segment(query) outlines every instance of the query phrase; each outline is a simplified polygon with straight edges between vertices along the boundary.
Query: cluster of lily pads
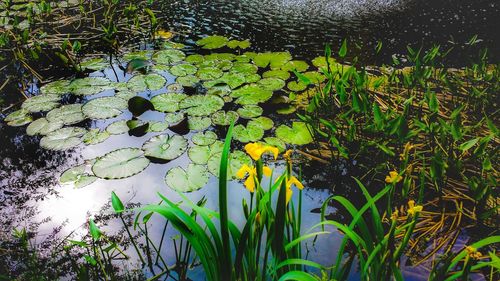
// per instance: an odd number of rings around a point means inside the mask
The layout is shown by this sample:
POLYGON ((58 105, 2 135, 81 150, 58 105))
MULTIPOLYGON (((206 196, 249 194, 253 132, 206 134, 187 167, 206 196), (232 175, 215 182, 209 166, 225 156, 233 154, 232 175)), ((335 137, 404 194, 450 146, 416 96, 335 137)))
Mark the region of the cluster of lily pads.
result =
MULTIPOLYGON (((186 55, 182 50, 185 45, 166 41, 165 49, 157 51, 147 50, 132 52, 123 56, 119 62, 129 65, 135 75, 126 82, 115 82, 103 77, 92 77, 55 81, 42 86, 39 94, 24 101, 20 109, 7 116, 4 120, 11 126, 21 126, 29 124, 26 130, 29 136, 41 135, 40 146, 46 149, 59 151, 73 148, 81 144, 91 145, 103 142, 112 135, 127 133, 136 136, 151 132, 161 133, 146 141, 141 148, 122 148, 68 170, 61 177, 61 183, 73 183, 77 188, 89 184, 98 179, 117 179, 129 177, 143 171, 151 162, 162 163, 176 159, 186 152, 192 162, 186 169, 178 167, 169 170, 165 178, 166 183, 176 190, 185 192, 199 189, 207 183, 210 173, 217 176, 222 149, 222 143, 212 129, 218 126, 228 126, 235 122, 233 138, 242 143, 261 141, 284 150, 287 144, 302 145, 312 142, 312 137, 305 123, 293 122, 291 127, 283 124, 274 129, 275 125, 272 119, 262 115, 264 111, 260 105, 267 102, 280 103, 276 106, 278 113, 289 114, 308 102, 307 92, 295 93, 306 89, 307 85, 292 77, 294 71, 300 72, 314 84, 322 83, 326 77, 317 70, 327 64, 324 58, 318 58, 312 61, 313 67, 304 61, 294 60, 289 52, 242 52, 238 55, 226 52, 186 55), (131 120, 119 120, 109 124, 104 130, 97 128, 86 129, 79 125, 82 121, 111 119, 120 116, 127 109, 136 116, 131 120), (143 120, 139 117, 148 109, 165 113, 164 121, 143 120), (69 95, 82 96, 86 103, 62 104, 63 97, 69 95), (167 85, 166 73, 176 76, 175 83, 167 85), (156 94, 150 100, 138 95, 152 92, 156 94), (184 136, 191 131, 196 131, 191 138, 192 145, 184 136), (100 93, 100 97, 91 97, 100 93)), ((203 49, 211 50, 220 48, 243 49, 250 47, 250 42, 233 40, 220 36, 209 36, 196 42, 203 49)), ((228 177, 232 178, 241 165, 250 163, 248 156, 239 150, 231 153, 228 177)), ((82 69, 101 71, 110 66, 103 57, 82 62, 82 69)))

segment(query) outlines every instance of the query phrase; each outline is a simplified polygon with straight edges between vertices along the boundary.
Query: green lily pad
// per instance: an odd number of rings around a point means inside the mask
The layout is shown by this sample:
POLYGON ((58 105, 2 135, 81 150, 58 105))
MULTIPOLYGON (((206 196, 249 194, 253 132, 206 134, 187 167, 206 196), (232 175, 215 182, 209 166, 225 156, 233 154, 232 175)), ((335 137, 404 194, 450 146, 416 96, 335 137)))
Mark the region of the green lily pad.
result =
POLYGON ((202 48, 207 49, 215 49, 225 47, 229 39, 223 36, 213 35, 214 36, 209 36, 199 40, 195 42, 198 46, 202 46, 202 48))
POLYGON ((81 188, 91 184, 97 180, 97 177, 90 174, 86 171, 87 165, 83 164, 68 169, 61 174, 59 181, 62 185, 72 185, 76 188, 81 188))
POLYGON ((189 96, 181 101, 178 106, 182 109, 186 109, 187 114, 191 116, 207 116, 212 114, 221 109, 224 105, 224 100, 218 96, 214 95, 192 95, 194 96, 189 96))
POLYGON ((203 55, 197 54, 194 54, 187 56, 185 59, 186 62, 193 64, 199 64, 203 62, 205 60, 203 55))
POLYGON ((59 97, 59 95, 49 94, 51 95, 45 94, 41 94, 43 95, 34 96, 24 101, 21 107, 33 113, 37 112, 48 111, 53 109, 59 106, 60 95, 59 97))
POLYGON ((245 105, 241 108, 237 109, 237 112, 240 117, 247 119, 251 119, 259 116, 262 115, 263 111, 263 110, 260 106, 254 105, 245 105))
POLYGON ((259 81, 260 79, 261 81, 261 77, 260 75, 255 73, 256 74, 247 74, 245 75, 245 79, 246 83, 254 83, 259 81))
MULTIPOLYGON (((251 158, 245 153, 241 151, 234 151, 229 154, 228 161, 227 179, 229 180, 235 178, 236 178, 236 174, 239 169, 245 164, 249 166, 252 164, 251 158)), ((222 152, 216 153, 211 156, 210 157, 207 164, 208 170, 215 176, 219 177, 220 163, 222 152)))
POLYGON ((8 125, 13 127, 22 126, 27 124, 33 121, 32 117, 29 115, 29 111, 25 109, 21 109, 16 111, 15 111, 6 116, 4 120, 8 125))
POLYGON ((69 86, 71 91, 74 95, 82 96, 86 96, 93 95, 100 93, 107 90, 113 89, 113 82, 107 78, 101 77, 85 77, 87 78, 76 79, 71 82, 69 86))
POLYGON ((284 80, 277 78, 273 78, 275 77, 271 78, 266 78, 262 79, 256 83, 262 88, 262 89, 271 91, 275 91, 283 88, 286 84, 284 80))
POLYGON ((248 122, 247 127, 250 126, 256 126, 261 128, 264 130, 269 130, 273 128, 274 127, 274 123, 270 118, 262 116, 261 115, 260 117, 253 119, 248 122))
POLYGON ((260 85, 254 84, 249 84, 251 85, 246 85, 236 90, 231 93, 231 97, 237 98, 235 103, 243 105, 248 105, 252 104, 255 105, 264 102, 268 100, 273 96, 273 91, 264 89, 260 85))
POLYGON ((60 121, 64 123, 64 125, 70 125, 78 123, 82 121, 86 118, 82 111, 82 104, 67 104, 69 105, 64 105, 58 108, 56 108, 47 113, 46 117, 49 122, 55 122, 60 121))
POLYGON ((229 40, 231 41, 227 42, 227 47, 228 47, 232 49, 238 48, 242 49, 246 49, 250 47, 251 45, 250 41, 248 40, 238 41, 240 40, 229 40))
POLYGON ((233 66, 233 63, 229 60, 215 60, 217 61, 212 61, 214 62, 212 66, 224 71, 230 70, 233 66))
POLYGON ((239 118, 239 114, 234 111, 226 111, 228 112, 222 111, 217 111, 211 116, 212 122, 213 124, 223 126, 227 126, 231 124, 231 122, 235 123, 239 118))
POLYGON ((216 67, 205 67, 199 69, 196 75, 202 80, 214 80, 219 78, 222 77, 223 73, 223 71, 216 67))
POLYGON ((258 67, 255 65, 251 63, 239 62, 237 62, 233 64, 231 71, 232 72, 237 72, 245 74, 254 74, 258 72, 258 67))
POLYGON ((174 49, 169 49, 165 50, 162 50, 157 52, 153 55, 153 59, 156 63, 161 64, 165 64, 167 65, 179 62, 185 59, 186 55, 182 51, 174 49))
POLYGON ((69 87, 70 83, 70 81, 66 80, 57 80, 59 81, 54 81, 49 83, 45 85, 40 88, 40 92, 43 94, 50 95, 54 94, 55 95, 62 95, 71 92, 71 88, 69 87))
POLYGON ((300 145, 304 145, 312 142, 313 139, 309 130, 305 122, 293 122, 292 128, 285 125, 280 125, 276 130, 276 136, 282 140, 286 143, 300 145))
POLYGON ((174 83, 167 86, 167 91, 170 92, 182 92, 183 90, 183 86, 177 83, 174 83))
MULTIPOLYGON (((327 66, 327 62, 325 56, 318 56, 312 60, 312 64, 318 68, 326 68, 327 66)), ((331 65, 335 64, 336 62, 334 58, 330 57, 328 60, 328 63, 331 65)))
POLYGON ((175 65, 170 68, 170 73, 175 76, 183 76, 195 74, 197 71, 197 67, 191 64, 185 63, 181 64, 179 64, 175 65))
POLYGON ((231 53, 212 53, 204 56, 205 61, 218 61, 222 60, 233 61, 236 56, 235 54, 231 53))
POLYGON ((140 92, 148 90, 153 91, 159 90, 165 85, 166 81, 166 79, 162 76, 158 74, 152 73, 153 74, 141 75, 137 75, 131 78, 127 83, 128 88, 132 91, 136 92, 140 92))
POLYGON ((180 167, 175 167, 169 170, 165 177, 165 181, 168 186, 173 189, 179 192, 192 192, 200 189, 208 183, 209 175, 206 167, 202 165, 189 164, 186 170, 185 170, 180 167))
POLYGON ((200 80, 199 78, 193 75, 186 75, 188 76, 177 77, 176 80, 177 83, 185 87, 194 87, 200 80))
POLYGON ((185 46, 184 44, 170 41, 166 41, 164 42, 163 43, 163 48, 166 49, 181 49, 185 48, 185 46))
POLYGON ((154 122, 150 122, 149 128, 149 132, 162 132, 168 129, 169 128, 169 124, 168 122, 156 121, 152 121, 154 122))
POLYGON ((217 95, 222 97, 227 95, 231 93, 231 88, 227 85, 224 84, 219 86, 217 85, 207 89, 207 93, 205 94, 212 95, 217 95))
POLYGON ((233 138, 243 143, 254 142, 255 142, 261 139, 264 135, 264 130, 262 127, 249 124, 246 127, 240 124, 234 127, 233 132, 233 138))
POLYGON ((87 132, 85 129, 77 127, 66 127, 54 131, 50 133, 43 137, 40 141, 40 147, 50 150, 54 150, 59 151, 66 150, 79 145, 82 142, 81 137, 87 132))
POLYGON ((110 137, 110 133, 106 131, 101 131, 100 129, 96 128, 94 129, 90 129, 82 138, 83 142, 88 145, 92 145, 97 144, 103 142, 110 137))
POLYGON ((135 71, 147 72, 151 67, 151 64, 149 60, 148 60, 136 58, 131 60, 127 63, 126 70, 127 73, 132 73, 135 71))
POLYGON ((211 121, 210 117, 196 117, 190 116, 188 119, 188 126, 190 130, 198 131, 202 131, 206 129, 211 126, 211 121))
POLYGON ((221 83, 226 84, 232 89, 233 89, 242 85, 246 82, 245 75, 241 73, 224 73, 222 77, 218 79, 210 81, 205 82, 204 85, 205 87, 210 88, 216 85, 221 83))
POLYGON ((282 70, 288 71, 292 71, 296 70, 298 72, 302 72, 306 71, 309 67, 308 63, 304 61, 298 60, 293 60, 288 62, 281 67, 282 70))
POLYGON ((277 109, 276 112, 276 113, 284 115, 291 114, 295 112, 296 112, 297 108, 291 105, 287 105, 289 106, 286 106, 282 108, 277 109))
POLYGON ((194 146, 189 148, 188 151, 188 156, 193 163, 203 165, 207 164, 209 159, 211 150, 210 151, 210 146, 204 146, 196 145, 194 146))
POLYGON ((92 58, 94 59, 89 59, 84 61, 80 63, 80 66, 82 70, 90 70, 99 71, 104 69, 108 67, 109 65, 109 63, 105 60, 102 58, 92 58))
POLYGON ((181 122, 185 117, 183 113, 167 113, 165 116, 165 122, 166 122, 171 126, 175 125, 181 122))
POLYGON ((129 89, 121 91, 115 93, 115 97, 117 97, 127 101, 132 98, 138 95, 136 94, 138 93, 128 90, 129 89))
POLYGON ((284 80, 286 80, 290 78, 290 74, 288 71, 284 70, 276 69, 272 69, 274 70, 270 70, 263 73, 262 77, 265 78, 278 78, 284 80))
POLYGON ((183 100, 188 97, 186 94, 176 93, 164 93, 166 94, 162 94, 154 96, 151 100, 151 102, 156 110, 162 112, 175 112, 179 110, 179 103, 183 100))
POLYGON ((259 67, 264 68, 268 66, 269 66, 273 69, 276 68, 280 68, 293 58, 289 52, 267 52, 265 53, 257 53, 253 59, 254 63, 259 67))
POLYGON ((91 100, 85 104, 82 108, 82 112, 88 117, 92 119, 106 119, 115 117, 122 114, 123 110, 127 109, 128 105, 126 101, 120 98, 111 96, 113 97, 104 97, 98 98, 91 100))
POLYGON ((286 143, 284 142, 280 139, 275 137, 268 137, 264 138, 265 143, 272 146, 277 147, 280 153, 285 152, 286 148, 286 143))
POLYGON ((153 137, 143 144, 142 148, 146 157, 154 160, 158 160, 169 161, 177 158, 183 154, 186 151, 188 144, 187 140, 183 137, 179 135, 170 136, 166 134, 158 135, 153 137))
POLYGON ((107 179, 118 179, 130 177, 143 171, 148 166, 150 162, 144 155, 142 150, 138 148, 123 148, 110 152, 97 159, 92 168, 94 175, 100 178, 107 179))
POLYGON ((129 131, 129 127, 127 125, 127 120, 121 120, 112 123, 106 127, 106 131, 110 134, 113 135, 117 135, 125 133, 129 131))
POLYGON ((205 131, 207 132, 199 132, 193 135, 191 139, 194 144, 201 146, 207 146, 212 144, 217 140, 217 136, 214 132, 210 131, 205 131))
POLYGON ((287 86, 289 90, 297 92, 298 91, 302 91, 306 89, 307 87, 308 86, 301 81, 290 81, 287 85, 287 86))
POLYGON ((139 50, 141 51, 136 51, 128 53, 123 56, 123 58, 125 61, 129 61, 135 59, 148 60, 150 59, 153 52, 150 50, 139 50))
POLYGON ((326 76, 319 72, 314 71, 311 71, 303 73, 304 76, 308 78, 311 82, 315 84, 319 84, 326 80, 326 76))
POLYGON ((45 135, 49 133, 59 129, 63 127, 63 125, 64 125, 62 121, 49 122, 46 118, 39 118, 27 126, 26 130, 27 134, 31 136, 38 135, 45 135))

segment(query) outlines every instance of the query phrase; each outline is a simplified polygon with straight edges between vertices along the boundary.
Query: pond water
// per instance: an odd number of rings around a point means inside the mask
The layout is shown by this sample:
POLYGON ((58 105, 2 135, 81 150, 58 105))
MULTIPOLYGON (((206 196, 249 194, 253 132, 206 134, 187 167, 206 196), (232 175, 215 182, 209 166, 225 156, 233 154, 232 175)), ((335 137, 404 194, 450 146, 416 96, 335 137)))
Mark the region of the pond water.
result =
MULTIPOLYGON (((495 28, 498 23, 499 4, 494 1, 423 1, 387 0, 333 1, 317 0, 205 1, 164 1, 160 4, 161 16, 166 18, 165 30, 170 28, 180 33, 178 40, 188 46, 184 49, 188 54, 199 51, 193 43, 204 35, 219 34, 241 40, 250 39, 253 51, 289 51, 296 58, 310 59, 322 53, 325 41, 336 44, 346 37, 363 45, 359 51, 350 52, 371 63, 378 64, 390 61, 393 54, 403 54, 407 44, 417 45, 434 43, 456 46, 458 50, 450 58, 450 64, 464 64, 472 51, 460 48, 474 33, 480 36, 482 46, 489 47, 493 58, 499 56, 498 37, 495 28), (381 54, 375 58, 372 51, 379 39, 385 44, 381 54)), ((50 151, 39 147, 40 137, 26 136, 25 127, 10 127, 0 121, 0 220, 2 235, 7 235, 13 227, 37 227, 39 242, 51 236, 56 227, 58 237, 78 237, 87 233, 84 226, 89 216, 111 213, 109 202, 111 191, 115 191, 125 203, 154 203, 159 201, 158 192, 175 201, 182 199, 163 182, 166 172, 176 166, 186 167, 191 162, 186 153, 167 164, 151 164, 138 175, 118 180, 98 180, 87 186, 77 189, 59 184, 59 177, 66 170, 94 158, 123 147, 140 147, 158 133, 151 132, 137 138, 127 134, 113 135, 104 142, 94 145, 80 145, 63 152, 50 151)), ((313 173, 304 171, 305 188, 303 212, 304 230, 320 219, 317 210, 325 198, 333 193, 332 182, 327 173, 313 173)), ((334 260, 341 235, 335 231, 309 246, 311 260, 326 264, 334 260)), ((249 194, 239 181, 231 181, 229 188, 231 218, 241 224, 241 200, 249 194)), ((207 186, 188 194, 194 202, 207 195, 207 207, 216 209, 217 178, 211 174, 207 186)), ((126 63, 115 62, 114 67, 91 73, 93 77, 104 77, 116 82, 126 82, 134 75, 125 72, 126 63)), ((81 127, 105 129, 113 121, 131 119, 131 113, 126 111, 119 116, 104 120, 84 121, 81 127)), ((174 83, 176 78, 167 71, 158 71, 167 81, 161 89, 140 92, 139 96, 149 99, 167 91, 166 87, 174 83)), ((112 89, 82 99, 71 97, 64 98, 63 103, 83 103, 96 98, 115 95, 112 89)), ((276 127, 280 124, 289 124, 294 115, 279 117, 268 105, 263 114, 273 119, 276 127)), ((408 280, 422 280, 424 268, 407 267, 402 268, 408 280)), ((144 120, 163 121, 164 113, 149 111, 139 117, 144 120)), ((221 140, 224 136, 225 130, 213 125, 210 130, 215 131, 221 140)), ((199 267, 189 275, 194 280, 202 280, 199 267)), ((277 173, 283 170, 283 161, 271 162, 277 173)), ((151 229, 153 240, 161 236, 162 228, 151 229)), ((111 233, 118 227, 112 223, 102 228, 111 233)), ((318 171, 313 163, 304 162, 303 167, 318 171)), ((37 94, 39 85, 35 84, 28 94, 37 94)), ((164 249, 164 255, 173 259, 174 252, 164 249)), ((241 149, 243 144, 236 142, 235 147, 241 149)), ((161 219, 153 217, 153 223, 161 219)), ((185 136, 190 139, 194 132, 185 136)), ((6 94, 12 98, 13 92, 6 94)))

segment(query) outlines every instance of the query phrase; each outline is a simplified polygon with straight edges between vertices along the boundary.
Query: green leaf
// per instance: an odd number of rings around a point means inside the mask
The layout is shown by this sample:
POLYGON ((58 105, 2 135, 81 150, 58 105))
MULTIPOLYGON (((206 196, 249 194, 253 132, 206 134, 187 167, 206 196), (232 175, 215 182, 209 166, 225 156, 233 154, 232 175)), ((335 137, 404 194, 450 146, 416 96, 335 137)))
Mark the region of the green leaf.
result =
POLYGON ((101 77, 85 77, 87 78, 75 79, 70 83, 69 87, 72 93, 79 96, 81 95, 85 96, 94 95, 103 92, 103 91, 113 89, 113 82, 107 78, 101 77))
POLYGON ((274 123, 271 118, 261 116, 260 117, 253 119, 248 122, 247 126, 256 126, 261 128, 264 130, 269 130, 273 128, 274 127, 274 123))
POLYGON ((243 143, 254 142, 258 141, 259 140, 263 137, 264 133, 264 129, 261 127, 257 125, 248 124, 246 127, 240 124, 240 125, 235 126, 233 132, 233 138, 243 143))
POLYGON ((204 38, 197 41, 196 40, 196 45, 200 46, 205 49, 216 49, 224 47, 228 43, 229 39, 223 36, 213 35, 212 36, 208 36, 204 38))
POLYGON ((127 101, 117 97, 102 97, 100 98, 93 99, 88 102, 82 107, 82 111, 85 116, 92 119, 107 119, 115 117, 123 113, 123 110, 127 109, 128 106, 127 101))
POLYGON ((278 148, 280 152, 280 153, 285 152, 286 148, 286 143, 281 140, 281 139, 274 137, 268 137, 264 138, 265 143, 267 143, 267 144, 278 148))
POLYGON ((283 80, 287 80, 290 78, 290 74, 287 70, 275 69, 274 70, 270 70, 263 73, 262 76, 264 78, 278 78, 283 80))
POLYGON ((232 123, 236 123, 236 122, 239 118, 239 114, 234 111, 228 111, 226 112, 222 110, 216 112, 211 116, 212 122, 213 124, 223 126, 228 126, 232 123))
POLYGON ((175 65, 170 68, 170 73, 175 76, 184 76, 191 75, 197 73, 197 67, 193 65, 185 63, 181 64, 179 64, 175 65))
POLYGON ((205 67, 199 69, 196 74, 198 78, 199 78, 202 80, 215 80, 221 77, 224 73, 223 71, 216 67, 205 67))
POLYGON ((338 54, 339 54, 340 57, 343 58, 346 56, 347 52, 347 41, 348 40, 344 39, 338 54))
POLYGON ((306 124, 302 122, 292 122, 292 128, 285 125, 280 125, 276 130, 276 136, 282 140, 286 143, 300 145, 304 145, 312 142, 313 140, 312 136, 306 124))
POLYGON ((47 113, 46 118, 49 122, 63 122, 64 125, 70 125, 78 123, 82 121, 86 118, 82 111, 82 104, 67 104, 69 105, 64 105, 58 108, 56 108, 47 113))
POLYGON ((109 65, 109 63, 102 58, 92 58, 94 59, 89 59, 84 61, 80 63, 80 66, 82 70, 90 70, 99 71, 104 69, 108 67, 109 65))
POLYGON ((102 131, 98 128, 93 128, 95 129, 90 129, 82 138, 83 142, 88 145, 92 145, 97 144, 103 142, 109 138, 110 136, 109 132, 105 131, 102 131))
POLYGON ((146 158, 145 158, 142 150, 138 148, 121 148, 106 154, 98 159, 92 167, 92 171, 97 177, 107 179, 119 179, 132 176, 141 172, 148 166, 150 161, 146 158))
POLYGON ((165 134, 163 135, 158 135, 153 137, 143 144, 142 148, 145 156, 151 160, 165 160, 167 161, 175 159, 182 155, 186 151, 188 143, 187 140, 183 137, 179 135, 175 135, 171 136, 165 134))
POLYGON ((49 122, 46 118, 39 118, 27 126, 26 131, 29 136, 40 135, 45 135, 49 133, 59 129, 63 127, 63 125, 64 125, 62 121, 49 122))
POLYGON ((183 100, 188 97, 186 94, 176 93, 164 93, 166 94, 162 94, 154 96, 151 100, 151 102, 156 110, 162 112, 175 112, 179 110, 179 103, 183 100))
POLYGON ((62 95, 71 92, 71 88, 69 87, 70 83, 70 81, 66 80, 57 80, 59 81, 54 81, 44 85, 40 88, 40 92, 43 94, 52 95, 50 94, 58 95, 62 95))
POLYGON ((113 191, 111 195, 111 200, 112 206, 114 210, 116 213, 120 213, 124 211, 124 206, 122 202, 119 197, 118 197, 114 191, 113 191))
POLYGON ((188 150, 188 155, 192 162, 196 164, 207 164, 210 157, 214 155, 222 153, 223 146, 222 142, 217 140, 213 144, 206 146, 195 145, 188 150))
POLYGON ((22 105, 22 108, 27 110, 27 111, 35 113, 38 112, 48 111, 53 109, 59 106, 59 101, 61 97, 58 95, 50 94, 41 94, 43 95, 34 96, 24 101, 22 105))
POLYGON ((304 72, 305 71, 309 68, 309 66, 307 62, 299 60, 291 60, 293 61, 289 61, 281 67, 281 70, 290 71, 304 72))
POLYGON ((133 77, 127 81, 127 86, 131 91, 136 92, 142 92, 147 90, 154 91, 160 90, 165 85, 167 81, 164 77, 160 75, 155 73, 143 75, 137 75, 133 77))
POLYGON ((129 131, 129 127, 127 125, 127 120, 121 120, 112 123, 106 127, 106 131, 110 134, 113 135, 117 135, 125 133, 129 131))
MULTIPOLYGON (((245 164, 250 166, 252 162, 250 157, 245 153, 241 151, 235 151, 230 153, 228 158, 228 162, 227 179, 229 180, 236 177, 237 171, 245 164)), ((212 153, 207 163, 208 169, 213 175, 219 177, 220 166, 222 154, 222 149, 219 153, 212 153)))
POLYGON ((227 47, 228 47, 232 49, 238 48, 242 49, 246 49, 250 47, 251 45, 250 41, 248 40, 238 41, 240 40, 229 40, 231 41, 227 42, 227 47))
POLYGON ((191 139, 194 144, 202 146, 207 146, 213 144, 217 139, 217 134, 211 131, 207 131, 205 132, 199 132, 193 135, 191 139))
POLYGON ((212 114, 221 109, 224 105, 224 100, 218 96, 214 95, 193 95, 183 99, 179 104, 180 109, 186 109, 187 114, 193 116, 207 116, 212 114))
POLYGON ((282 89, 286 84, 284 80, 277 78, 272 77, 270 78, 264 78, 257 82, 257 86, 258 84, 262 89, 270 91, 276 91, 282 89))
POLYGON ((201 82, 199 81, 201 80, 197 77, 193 75, 186 75, 188 76, 177 77, 175 82, 185 87, 195 87, 197 83, 201 82))
POLYGON ((91 184, 97 180, 95 176, 90 174, 87 170, 88 164, 83 164, 68 169, 61 174, 59 181, 62 185, 73 185, 74 188, 81 188, 91 184))
POLYGON ((233 65, 232 69, 231 67, 231 72, 236 72, 241 73, 246 75, 258 73, 258 67, 255 65, 251 63, 241 62, 235 62, 233 65))
POLYGON ((254 63, 259 67, 264 68, 270 65, 271 69, 283 67, 286 63, 292 59, 292 57, 289 52, 267 52, 265 53, 258 53, 253 59, 254 63))
POLYGON ((50 150, 60 151, 69 149, 78 145, 82 142, 81 137, 86 133, 85 129, 77 127, 66 127, 54 131, 48 134, 40 140, 40 147, 50 150))
POLYGON ((207 168, 203 165, 189 164, 186 170, 185 170, 180 167, 175 167, 169 170, 166 175, 165 180, 168 186, 175 190, 179 192, 190 192, 198 190, 207 184, 209 177, 207 168))
POLYGON ((102 234, 101 232, 95 223, 93 219, 89 219, 89 230, 91 235, 94 241, 95 240, 99 240, 102 234))
POLYGON ((211 121, 210 117, 198 117, 190 116, 188 119, 188 126, 190 130, 201 131, 206 129, 211 125, 211 121))
POLYGON ((168 49, 166 50, 162 50, 157 52, 153 55, 153 59, 156 63, 168 65, 179 62, 185 59, 187 57, 186 56, 182 51, 174 49, 168 49))
POLYGON ((468 150, 474 146, 480 139, 481 138, 475 138, 461 144, 459 147, 462 152, 464 152, 468 150))
POLYGON ((260 106, 254 105, 245 105, 241 108, 237 109, 237 112, 238 114, 241 118, 250 119, 260 116, 263 112, 263 110, 260 106))
POLYGON ((243 105, 255 105, 264 102, 268 100, 272 97, 273 93, 271 90, 267 90, 256 84, 249 84, 251 85, 246 85, 236 90, 231 93, 231 97, 236 98, 235 103, 243 105))
POLYGON ((307 88, 307 84, 301 81, 291 81, 287 84, 287 88, 292 91, 294 91, 296 92, 305 90, 307 88))

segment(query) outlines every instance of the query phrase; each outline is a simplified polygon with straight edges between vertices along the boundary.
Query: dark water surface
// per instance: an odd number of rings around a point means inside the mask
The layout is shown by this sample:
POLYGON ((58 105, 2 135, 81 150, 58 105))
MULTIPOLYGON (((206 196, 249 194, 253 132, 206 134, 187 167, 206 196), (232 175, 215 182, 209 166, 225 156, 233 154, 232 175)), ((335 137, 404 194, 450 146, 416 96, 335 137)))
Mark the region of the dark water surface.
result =
MULTIPOLYGON (((481 41, 480 46, 489 48, 493 60, 500 56, 498 29, 500 5, 499 1, 447 0, 440 1, 400 0, 340 0, 336 1, 314 0, 213 0, 181 1, 164 1, 160 4, 161 16, 167 19, 165 29, 170 28, 180 33, 183 42, 190 44, 205 34, 218 34, 241 39, 251 39, 254 51, 270 51, 289 50, 294 57, 311 58, 322 53, 325 43, 338 44, 345 37, 362 45, 361 49, 354 52, 368 62, 377 64, 389 62, 394 54, 405 54, 407 44, 429 46, 433 43, 456 47, 448 63, 455 65, 465 65, 471 56, 477 54, 477 49, 465 48, 464 43, 476 33, 481 41), (373 55, 373 49, 379 40, 383 42, 382 53, 376 59, 373 55)), ((28 227, 39 232, 37 240, 42 241, 51 235, 54 227, 60 228, 59 237, 70 235, 75 238, 87 233, 83 226, 89 215, 96 215, 101 212, 110 213, 109 198, 111 191, 115 191, 125 202, 140 203, 158 203, 157 191, 174 200, 180 200, 179 196, 170 190, 163 181, 165 172, 173 166, 185 166, 189 161, 186 155, 168 164, 152 164, 139 175, 127 179, 111 181, 99 180, 93 184, 81 189, 59 186, 58 181, 59 175, 68 168, 120 147, 137 147, 157 133, 150 133, 138 139, 127 135, 113 136, 103 143, 91 146, 82 146, 66 152, 51 152, 38 147, 39 138, 27 136, 24 127, 16 128, 8 127, 4 122, 0 122, 0 239, 6 239, 14 227, 28 227)), ((305 173, 304 214, 305 230, 320 219, 317 210, 325 198, 334 192, 332 182, 336 181, 316 167, 305 166, 305 173)), ((335 231, 310 247, 310 259, 329 265, 336 255, 340 234, 335 231)), ((241 200, 248 195, 243 186, 234 180, 230 185, 230 208, 233 219, 241 224, 241 200)), ((212 176, 207 187, 188 196, 195 201, 208 194, 208 207, 217 208, 216 179, 212 176)), ((126 81, 131 77, 118 70, 117 76, 110 70, 91 74, 97 76, 105 76, 113 80, 126 81)), ((407 266, 404 275, 410 280, 423 280, 422 269, 413 269, 407 266)), ((87 122, 86 127, 104 127, 113 121, 131 116, 127 113, 116 119, 87 122)), ((152 229, 153 240, 160 237, 162 229, 152 229)), ((142 117, 153 120, 162 118, 151 112, 142 117)), ((190 276, 195 280, 203 280, 198 269, 190 276)), ((164 256, 173 257, 174 252, 165 247, 164 256)), ((283 169, 283 162, 274 163, 278 172, 283 169)), ((105 231, 113 232, 117 225, 103 227, 105 231)), ((148 98, 162 91, 141 94, 148 98)), ((345 189, 337 188, 336 193, 346 193, 345 189)), ((10 92, 5 94, 11 97, 20 93, 10 92)), ((91 98, 108 94, 104 93, 91 98)))

